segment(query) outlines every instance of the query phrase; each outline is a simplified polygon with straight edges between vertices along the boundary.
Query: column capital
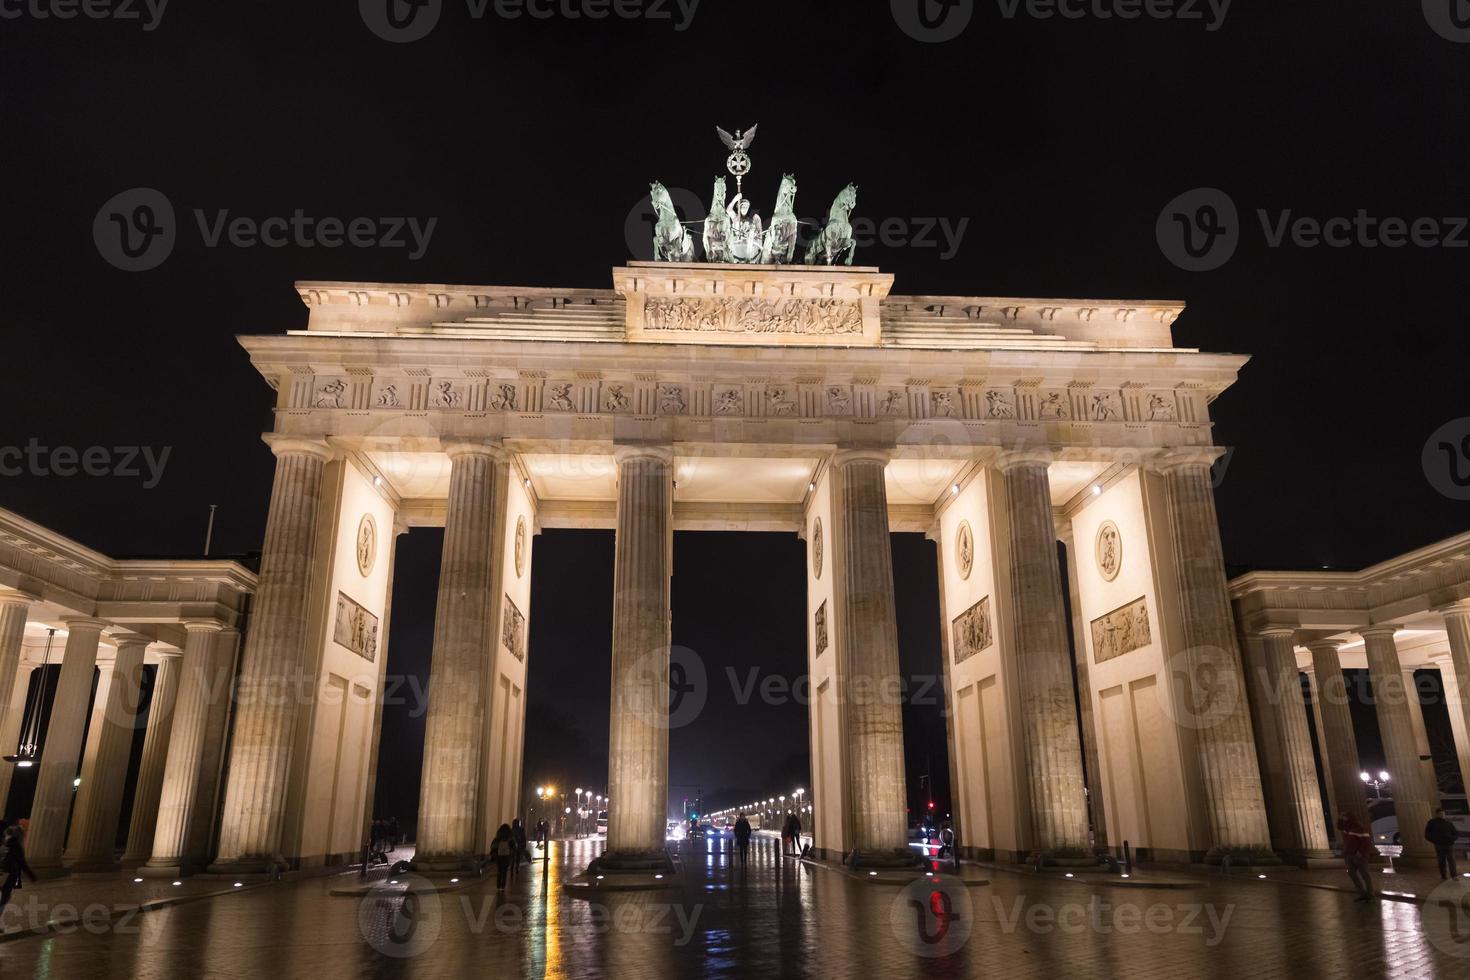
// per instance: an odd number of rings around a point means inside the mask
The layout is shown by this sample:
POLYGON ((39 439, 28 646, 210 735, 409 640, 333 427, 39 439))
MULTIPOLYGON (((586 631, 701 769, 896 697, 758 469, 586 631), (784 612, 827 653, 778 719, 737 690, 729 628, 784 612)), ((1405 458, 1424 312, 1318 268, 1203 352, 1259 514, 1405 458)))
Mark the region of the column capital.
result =
POLYGON ((1180 447, 1163 450, 1142 462, 1143 467, 1151 471, 1162 473, 1188 466, 1212 467, 1217 460, 1226 454, 1225 448, 1213 447, 1180 447))
POLYGON ((141 646, 145 648, 156 641, 153 637, 143 634, 125 630, 111 632, 110 637, 116 644, 119 649, 130 646, 141 646))
POLYGON ((300 436, 272 432, 263 435, 262 439, 278 458, 287 455, 304 455, 316 457, 323 462, 328 462, 336 456, 336 450, 324 438, 300 436))
POLYGON ((1011 469, 1025 465, 1034 465, 1049 466, 1056 458, 1056 453, 1050 449, 1042 448, 1032 448, 1030 449, 1012 449, 1004 450, 995 456, 990 464, 999 472, 1004 473, 1011 469))
POLYGON ((0 591, 0 606, 28 606, 40 600, 40 595, 21 590, 0 591))
POLYGON ((1329 638, 1320 638, 1306 641, 1304 645, 1309 650, 1314 652, 1318 650, 1329 651, 1335 654, 1346 644, 1344 640, 1329 638))
POLYGON ((1447 620, 1453 618, 1464 621, 1470 621, 1470 599, 1462 599, 1454 602, 1436 607, 1431 610, 1443 616, 1447 620))
POLYGON ((1296 628, 1291 626, 1275 625, 1269 624, 1257 627, 1254 631, 1256 636, 1265 638, 1280 637, 1290 638, 1294 640, 1297 630, 1296 628))
POLYGON ((83 616, 70 616, 62 618, 61 622, 69 632, 80 630, 95 630, 100 633, 104 630, 111 628, 113 624, 104 620, 83 616))
POLYGON ((160 661, 168 659, 176 660, 182 658, 183 654, 182 650, 172 645, 160 643, 154 652, 160 661))
POLYGON ((671 466, 674 458, 674 451, 671 445, 660 443, 622 443, 614 445, 613 450, 614 459, 619 466, 626 462, 643 459, 658 461, 671 466))
POLYGON ((876 446, 842 446, 832 457, 832 466, 840 468, 852 463, 862 461, 877 462, 885 465, 894 458, 894 451, 890 449, 876 446))
POLYGON ((1392 639, 1403 627, 1398 624, 1375 624, 1370 626, 1360 628, 1356 631, 1365 641, 1370 637, 1385 637, 1392 639))
POLYGON ((441 440, 442 451, 452 460, 470 455, 491 457, 496 462, 508 461, 509 455, 502 441, 497 439, 446 438, 441 440))
POLYGON ((225 625, 222 621, 213 619, 192 619, 181 622, 187 633, 218 633, 222 631, 225 625))

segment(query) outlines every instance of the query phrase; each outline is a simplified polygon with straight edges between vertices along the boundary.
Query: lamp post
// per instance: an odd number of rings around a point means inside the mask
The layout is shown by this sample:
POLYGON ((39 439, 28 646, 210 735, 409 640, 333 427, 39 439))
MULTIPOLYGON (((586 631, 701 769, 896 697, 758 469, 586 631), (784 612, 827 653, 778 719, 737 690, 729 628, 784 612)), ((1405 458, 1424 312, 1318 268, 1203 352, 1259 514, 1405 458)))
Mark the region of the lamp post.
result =
POLYGON ((577 820, 575 833, 579 839, 582 835, 582 796, 583 790, 577 787, 574 791, 576 796, 577 804, 577 820))
POLYGON ((1386 771, 1380 770, 1375 778, 1367 771, 1360 772, 1360 779, 1366 784, 1371 785, 1374 789, 1375 795, 1375 799, 1381 800, 1381 786, 1388 784, 1390 781, 1390 774, 1386 771))

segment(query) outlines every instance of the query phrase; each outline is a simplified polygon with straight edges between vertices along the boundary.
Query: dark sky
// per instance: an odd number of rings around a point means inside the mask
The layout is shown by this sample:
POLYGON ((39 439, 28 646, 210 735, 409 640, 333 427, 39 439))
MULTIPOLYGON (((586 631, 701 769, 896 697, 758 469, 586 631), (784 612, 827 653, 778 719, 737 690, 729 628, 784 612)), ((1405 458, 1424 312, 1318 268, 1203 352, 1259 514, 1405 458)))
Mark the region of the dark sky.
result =
MULTIPOLYGON (((799 212, 817 214, 847 180, 860 184, 858 216, 968 225, 955 250, 879 242, 858 256, 897 275, 897 292, 1188 300, 1174 333, 1179 344, 1255 355, 1236 387, 1215 404, 1219 443, 1236 448, 1217 495, 1228 560, 1243 567, 1359 566, 1465 529, 1465 506, 1437 492, 1420 459, 1430 433, 1465 414, 1466 248, 1271 247, 1259 216, 1450 218, 1470 214, 1464 107, 1470 48, 1436 34, 1420 4, 1371 0, 1235 4, 1215 31, 1198 21, 1006 17, 1001 2, 975 3, 967 30, 949 43, 921 43, 901 30, 919 2, 702 0, 686 30, 667 19, 474 18, 463 0, 447 0, 433 33, 411 45, 379 40, 353 3, 236 3, 170 3, 154 29, 119 19, 6 19, 0 32, 0 282, 4 285, 0 446, 143 446, 171 452, 157 486, 129 477, 0 476, 0 504, 114 555, 197 553, 209 503, 220 504, 216 552, 255 552, 262 538, 273 461, 257 436, 270 426, 271 397, 233 337, 303 327, 294 279, 610 286, 609 268, 627 258, 624 223, 652 178, 706 193, 725 156, 711 129, 760 125, 750 190, 766 214, 782 170, 800 175, 799 212), (298 208, 308 217, 438 219, 424 256, 386 247, 210 247, 195 218, 291 216, 298 208), (112 196, 139 186, 161 190, 178 216, 174 252, 152 271, 125 273, 106 262, 94 241, 93 219, 112 196), (1186 272, 1169 261, 1155 236, 1166 203, 1201 186, 1222 189, 1238 209, 1237 253, 1215 272, 1186 272)), ((605 741, 610 536, 549 532, 536 542, 529 769, 538 745, 595 759, 605 741)), ((802 666, 801 545, 791 537, 678 536, 675 639, 717 665, 795 673, 802 666)), ((675 734, 671 781, 715 792, 786 778, 806 736, 801 707, 735 709, 712 701, 705 722, 675 734)), ((417 530, 402 544, 391 667, 422 672, 431 634, 438 535, 417 530)), ((937 663, 932 549, 895 537, 906 670, 937 663)), ((384 737, 400 789, 414 791, 418 734, 404 718, 384 737)), ((910 737, 911 775, 925 748, 910 737)))

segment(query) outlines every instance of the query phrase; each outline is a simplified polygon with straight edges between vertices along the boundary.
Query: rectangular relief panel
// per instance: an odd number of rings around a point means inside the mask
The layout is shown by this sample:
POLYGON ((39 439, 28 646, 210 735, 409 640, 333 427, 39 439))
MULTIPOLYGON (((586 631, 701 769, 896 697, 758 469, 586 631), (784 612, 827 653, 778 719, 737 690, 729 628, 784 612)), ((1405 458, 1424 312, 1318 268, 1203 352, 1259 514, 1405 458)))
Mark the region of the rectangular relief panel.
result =
POLYGON ((519 660, 524 661, 525 655, 526 620, 510 596, 505 595, 502 620, 501 643, 519 660))
POLYGON ((1151 630, 1145 597, 1141 597, 1092 621, 1091 625, 1095 663, 1101 664, 1152 644, 1151 630))
POLYGON ((378 617, 350 598, 344 593, 339 592, 338 596, 333 638, 336 643, 358 654, 370 662, 375 661, 377 651, 379 622, 378 617))
POLYGON ((953 626, 954 634, 954 661, 957 665, 988 648, 993 643, 993 633, 990 609, 990 596, 985 596, 954 620, 953 626))

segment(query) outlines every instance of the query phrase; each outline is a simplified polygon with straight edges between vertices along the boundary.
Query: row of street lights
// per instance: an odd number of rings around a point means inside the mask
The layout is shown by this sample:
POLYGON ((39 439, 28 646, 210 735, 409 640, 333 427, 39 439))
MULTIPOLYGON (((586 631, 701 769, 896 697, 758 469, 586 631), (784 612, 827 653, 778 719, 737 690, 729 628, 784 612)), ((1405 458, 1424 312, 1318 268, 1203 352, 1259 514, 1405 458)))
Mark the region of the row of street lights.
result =
POLYGON ((805 801, 806 791, 798 787, 788 796, 782 795, 724 809, 711 814, 710 817, 724 817, 727 822, 733 821, 739 813, 760 815, 763 823, 778 814, 784 814, 788 811, 787 800, 791 801, 791 808, 810 827, 810 815, 813 811, 813 803, 805 801))
POLYGON ((559 795, 554 784, 536 787, 536 795, 543 808, 550 807, 556 802, 556 809, 560 811, 555 814, 557 827, 563 828, 566 818, 574 818, 574 832, 577 837, 585 836, 586 828, 586 819, 589 815, 596 821, 596 814, 609 807, 611 798, 579 787, 574 789, 575 807, 568 805, 564 789, 559 795))

